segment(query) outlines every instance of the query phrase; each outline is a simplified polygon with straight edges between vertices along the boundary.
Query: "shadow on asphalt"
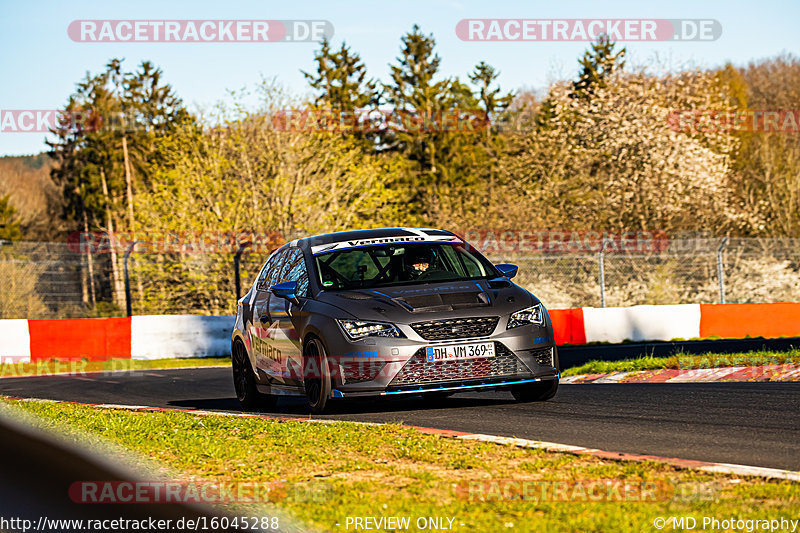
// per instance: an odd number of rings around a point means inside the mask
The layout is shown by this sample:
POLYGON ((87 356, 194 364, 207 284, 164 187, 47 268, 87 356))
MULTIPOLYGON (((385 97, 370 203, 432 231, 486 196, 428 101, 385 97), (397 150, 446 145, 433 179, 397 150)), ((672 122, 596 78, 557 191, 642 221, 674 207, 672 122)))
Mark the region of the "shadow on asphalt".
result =
MULTIPOLYGON (((334 415, 343 415, 422 411, 445 409, 469 408, 512 404, 516 403, 510 395, 507 399, 501 398, 452 397, 441 399, 434 399, 417 396, 405 398, 366 398, 338 399, 330 401, 323 417, 334 415)), ((243 411, 235 398, 176 400, 168 402, 171 407, 187 409, 212 410, 239 412, 243 411)), ((252 411, 256 413, 279 416, 306 416, 310 414, 303 398, 295 397, 285 397, 279 399, 276 407, 252 411)))

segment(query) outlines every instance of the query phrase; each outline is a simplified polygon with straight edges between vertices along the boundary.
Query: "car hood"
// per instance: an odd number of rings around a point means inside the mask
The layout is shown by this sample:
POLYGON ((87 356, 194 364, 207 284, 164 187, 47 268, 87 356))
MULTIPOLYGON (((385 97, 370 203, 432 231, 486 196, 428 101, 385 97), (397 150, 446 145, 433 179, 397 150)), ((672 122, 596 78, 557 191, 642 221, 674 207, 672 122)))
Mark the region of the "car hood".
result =
POLYGON ((359 319, 366 320, 388 321, 405 324, 425 320, 474 316, 496 316, 510 313, 535 304, 539 301, 525 290, 504 278, 493 280, 446 282, 351 290, 322 291, 316 299, 339 308, 359 319))

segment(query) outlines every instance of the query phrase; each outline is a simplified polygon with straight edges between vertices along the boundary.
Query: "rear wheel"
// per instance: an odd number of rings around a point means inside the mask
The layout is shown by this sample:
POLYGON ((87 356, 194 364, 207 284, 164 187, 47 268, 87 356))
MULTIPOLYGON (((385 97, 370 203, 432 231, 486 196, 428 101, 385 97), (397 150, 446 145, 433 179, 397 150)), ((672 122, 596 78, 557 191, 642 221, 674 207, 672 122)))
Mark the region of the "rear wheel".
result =
POLYGON ((527 384, 513 386, 511 390, 513 397, 519 402, 526 402, 545 401, 554 397, 557 391, 559 383, 559 379, 553 379, 527 384))
POLYGON ((248 411, 261 407, 271 407, 275 405, 277 401, 276 396, 266 395, 261 393, 257 390, 255 376, 250 363, 245 346, 241 341, 236 341, 233 346, 231 355, 232 363, 234 385, 237 397, 243 409, 248 411))
POLYGON ((325 349, 320 340, 315 338, 310 338, 306 344, 304 354, 304 386, 309 409, 312 413, 317 414, 324 412, 329 398, 331 394, 331 378, 326 355, 325 349))

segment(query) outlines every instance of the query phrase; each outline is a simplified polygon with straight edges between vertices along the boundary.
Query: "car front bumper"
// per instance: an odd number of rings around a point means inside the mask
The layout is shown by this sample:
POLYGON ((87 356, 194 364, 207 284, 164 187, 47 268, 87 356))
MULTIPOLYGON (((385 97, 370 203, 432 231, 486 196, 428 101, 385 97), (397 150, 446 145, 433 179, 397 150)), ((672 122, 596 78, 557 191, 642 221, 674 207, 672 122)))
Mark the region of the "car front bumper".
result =
POLYGON ((444 392, 448 393, 465 392, 473 390, 484 390, 503 389, 518 385, 530 384, 547 380, 558 379, 558 375, 547 378, 540 378, 518 379, 492 381, 468 380, 455 384, 433 384, 421 385, 417 387, 408 387, 401 390, 386 390, 377 392, 373 391, 353 392, 344 392, 338 389, 333 389, 331 396, 335 398, 370 396, 376 396, 411 395, 429 393, 439 393, 444 392))
POLYGON ((422 338, 408 326, 398 325, 406 338, 369 337, 356 341, 350 341, 341 335, 326 335, 329 364, 333 381, 333 397, 413 394, 425 392, 452 392, 475 389, 499 388, 549 379, 559 379, 559 363, 551 328, 544 326, 525 326, 508 330, 503 323, 493 334, 485 336, 431 341, 422 338), (425 360, 425 348, 430 347, 479 343, 494 342, 495 356, 491 357, 430 362, 425 360))

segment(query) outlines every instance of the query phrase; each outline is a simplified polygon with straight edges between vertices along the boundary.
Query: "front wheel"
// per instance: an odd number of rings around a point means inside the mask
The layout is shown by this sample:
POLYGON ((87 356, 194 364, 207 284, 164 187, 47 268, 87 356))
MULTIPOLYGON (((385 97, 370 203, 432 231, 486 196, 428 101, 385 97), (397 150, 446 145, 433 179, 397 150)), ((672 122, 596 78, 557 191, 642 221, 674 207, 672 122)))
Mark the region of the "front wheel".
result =
POLYGON ((559 383, 559 379, 553 379, 527 384, 516 385, 512 387, 511 391, 514 398, 519 402, 526 402, 545 401, 554 397, 557 391, 559 383))
POLYGON ((246 349, 242 342, 238 341, 233 344, 231 357, 232 361, 233 377, 234 385, 237 397, 243 409, 247 411, 253 410, 259 407, 271 407, 275 405, 277 400, 276 396, 266 395, 261 393, 257 390, 254 372, 253 372, 246 349))
POLYGON ((320 414, 324 412, 329 398, 331 394, 331 378, 326 355, 325 349, 320 340, 315 338, 310 338, 306 345, 304 353, 304 386, 309 410, 315 414, 320 414))

